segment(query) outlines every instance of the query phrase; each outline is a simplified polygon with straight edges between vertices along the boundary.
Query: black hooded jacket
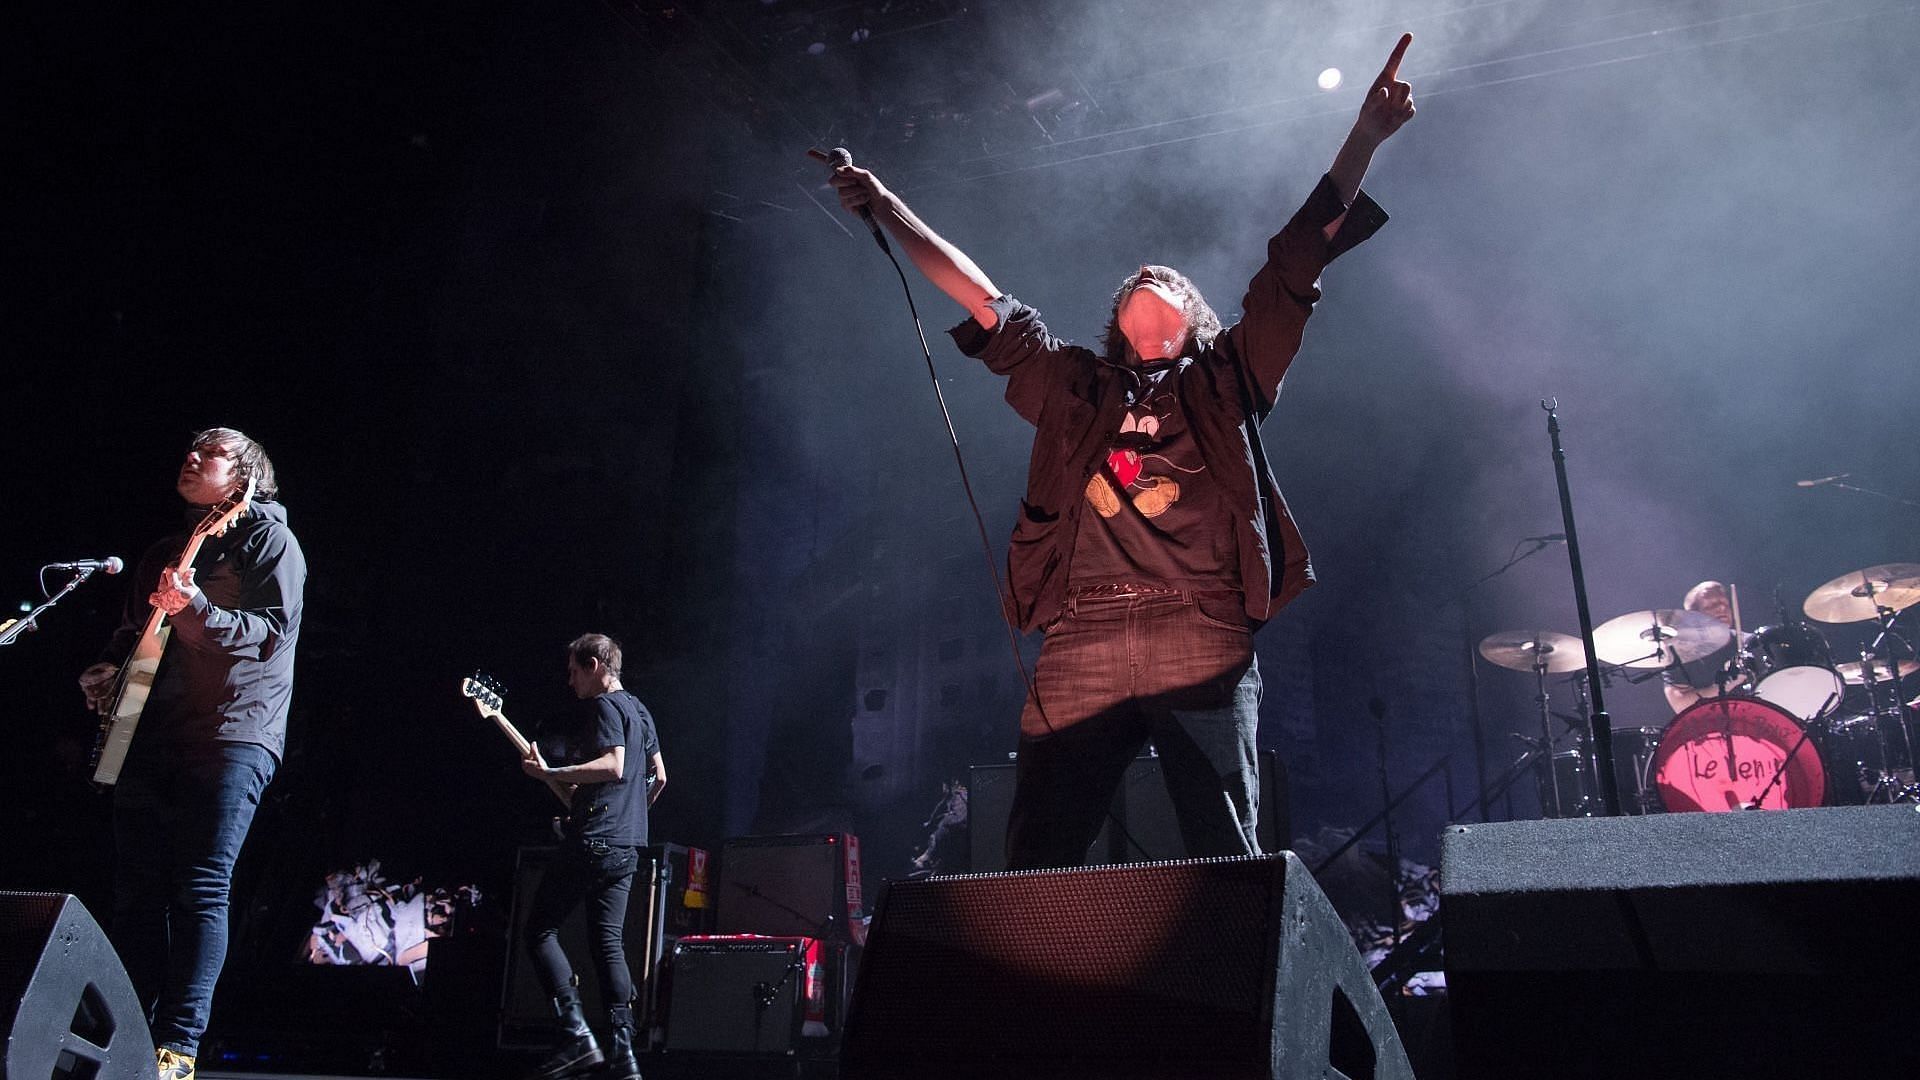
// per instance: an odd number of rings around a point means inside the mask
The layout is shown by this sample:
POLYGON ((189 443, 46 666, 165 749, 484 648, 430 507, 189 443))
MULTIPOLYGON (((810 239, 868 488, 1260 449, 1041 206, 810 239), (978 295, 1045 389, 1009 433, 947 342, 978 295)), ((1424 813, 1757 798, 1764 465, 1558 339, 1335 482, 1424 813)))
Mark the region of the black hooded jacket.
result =
MULTIPOLYGON (((175 746, 219 741, 258 744, 280 758, 283 751, 307 568, 302 549, 287 523, 286 509, 277 502, 258 501, 221 536, 206 538, 194 564, 199 592, 192 603, 167 621, 173 628, 135 737, 175 746)), ((101 659, 118 665, 128 658, 152 609, 147 601, 166 567, 182 552, 193 527, 205 514, 203 508, 188 511, 188 527, 148 547, 132 574, 123 622, 101 659)))

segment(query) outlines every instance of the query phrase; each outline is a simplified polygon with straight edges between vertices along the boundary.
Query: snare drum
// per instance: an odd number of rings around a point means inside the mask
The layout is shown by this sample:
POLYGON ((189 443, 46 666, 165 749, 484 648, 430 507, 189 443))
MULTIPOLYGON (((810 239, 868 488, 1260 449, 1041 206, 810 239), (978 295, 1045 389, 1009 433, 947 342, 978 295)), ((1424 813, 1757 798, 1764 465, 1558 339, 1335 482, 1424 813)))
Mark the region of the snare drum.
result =
POLYGON ((1663 735, 1653 759, 1654 782, 1667 811, 1727 811, 1745 808, 1758 798, 1763 809, 1821 806, 1826 790, 1826 774, 1816 746, 1806 738, 1800 722, 1782 707, 1753 698, 1725 697, 1700 701, 1676 716, 1663 735))
POLYGON ((1753 680, 1753 695, 1782 709, 1802 722, 1810 722, 1833 711, 1840 703, 1846 684, 1833 668, 1828 643, 1818 631, 1804 621, 1761 627, 1743 644, 1740 654, 1742 664, 1753 680))

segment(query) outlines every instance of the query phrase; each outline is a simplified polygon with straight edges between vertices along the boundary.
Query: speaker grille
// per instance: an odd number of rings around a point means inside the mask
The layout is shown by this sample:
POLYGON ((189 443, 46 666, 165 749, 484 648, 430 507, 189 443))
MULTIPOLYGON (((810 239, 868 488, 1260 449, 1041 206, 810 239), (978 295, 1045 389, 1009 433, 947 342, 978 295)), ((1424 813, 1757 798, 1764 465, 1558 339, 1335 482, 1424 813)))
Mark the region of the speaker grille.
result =
POLYGON ((1274 955, 1271 935, 1263 934, 1283 880, 1273 859, 1249 858, 937 879, 893 884, 886 897, 885 938, 877 935, 861 969, 863 984, 887 988, 885 994, 861 996, 849 1025, 892 1047, 848 1047, 900 1062, 1020 1061, 1128 1063, 1131 1076, 1155 1061, 1186 1070, 1208 1061, 1265 1065, 1274 955), (965 1026, 927 1025, 925 1003, 960 994, 969 997, 965 1026))

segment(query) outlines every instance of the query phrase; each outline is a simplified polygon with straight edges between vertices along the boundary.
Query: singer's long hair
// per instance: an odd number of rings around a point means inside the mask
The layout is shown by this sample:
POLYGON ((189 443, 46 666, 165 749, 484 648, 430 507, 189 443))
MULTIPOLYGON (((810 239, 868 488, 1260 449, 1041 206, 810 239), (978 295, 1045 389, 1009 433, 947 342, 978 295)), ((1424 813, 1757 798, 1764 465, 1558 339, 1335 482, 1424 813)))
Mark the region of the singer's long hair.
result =
POLYGON ((1118 311, 1121 303, 1139 282, 1142 269, 1152 279, 1166 286, 1180 299, 1188 330, 1189 342, 1186 351, 1190 353, 1208 347, 1223 328, 1220 319, 1191 280, 1172 268, 1159 265, 1146 265, 1128 275, 1116 290, 1112 299, 1109 322, 1101 340, 1105 358, 1115 364, 1137 364, 1140 358, 1118 326, 1118 311))
POLYGON ((261 500, 273 500, 278 494, 277 476, 272 463, 265 450, 259 443, 238 430, 221 427, 202 430, 193 435, 189 448, 209 447, 217 450, 232 460, 236 475, 243 487, 246 480, 250 478, 256 482, 254 497, 261 500))

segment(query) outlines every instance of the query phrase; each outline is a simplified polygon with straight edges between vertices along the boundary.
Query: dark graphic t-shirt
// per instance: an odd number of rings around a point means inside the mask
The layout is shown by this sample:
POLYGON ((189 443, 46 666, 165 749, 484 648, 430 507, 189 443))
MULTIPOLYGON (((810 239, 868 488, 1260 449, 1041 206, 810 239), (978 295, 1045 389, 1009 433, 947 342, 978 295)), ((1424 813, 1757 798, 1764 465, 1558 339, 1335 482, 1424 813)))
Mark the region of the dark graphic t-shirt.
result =
POLYGON ((1227 507, 1195 444, 1177 393, 1179 371, 1189 360, 1149 363, 1139 368, 1127 413, 1109 448, 1109 453, 1087 485, 1070 574, 1069 585, 1156 584, 1196 590, 1239 589, 1235 542, 1227 507))
POLYGON ((577 765, 595 759, 617 745, 626 747, 622 780, 582 786, 575 792, 567 830, 569 835, 600 840, 616 846, 644 846, 648 841, 647 774, 652 756, 660 750, 654 723, 646 708, 628 691, 618 690, 590 699, 564 723, 541 731, 540 746, 550 765, 577 765))

